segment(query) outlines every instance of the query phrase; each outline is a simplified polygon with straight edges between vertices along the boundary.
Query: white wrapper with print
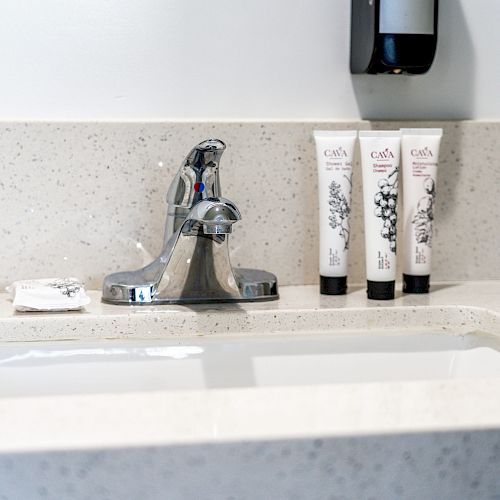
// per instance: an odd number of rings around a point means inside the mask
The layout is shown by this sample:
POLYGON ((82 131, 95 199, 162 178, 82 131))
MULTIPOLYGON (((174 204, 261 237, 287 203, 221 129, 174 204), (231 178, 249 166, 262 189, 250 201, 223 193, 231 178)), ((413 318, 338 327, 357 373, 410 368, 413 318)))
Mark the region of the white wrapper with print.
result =
POLYGON ((442 129, 401 129, 402 137, 402 154, 403 198, 404 205, 403 216, 403 238, 404 244, 403 273, 408 275, 419 276, 429 275, 431 271, 432 240, 433 235, 434 205, 436 193, 435 189, 440 142, 443 133, 442 129))
POLYGON ((14 308, 18 311, 57 311, 78 310, 90 303, 90 299, 87 295, 83 284, 77 278, 49 278, 45 279, 39 279, 16 281, 6 288, 13 302, 14 308))
POLYGON ((314 131, 316 146, 318 174, 319 210, 319 227, 320 231, 319 252, 319 261, 320 275, 326 277, 347 277, 348 259, 348 252, 350 236, 350 224, 352 177, 352 167, 354 148, 357 135, 357 131, 314 131))
POLYGON ((367 281, 383 282, 394 281, 396 276, 396 235, 397 213, 398 179, 400 156, 400 131, 359 131, 360 140, 363 186, 366 263, 367 281))

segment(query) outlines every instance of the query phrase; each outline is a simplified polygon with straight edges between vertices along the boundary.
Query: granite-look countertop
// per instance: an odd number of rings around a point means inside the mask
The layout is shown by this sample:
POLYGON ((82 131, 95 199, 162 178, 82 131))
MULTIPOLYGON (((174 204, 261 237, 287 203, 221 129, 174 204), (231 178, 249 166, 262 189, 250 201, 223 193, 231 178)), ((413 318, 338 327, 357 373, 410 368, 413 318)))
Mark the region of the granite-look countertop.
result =
POLYGON ((92 301, 83 311, 57 313, 15 313, 7 294, 0 294, 0 341, 21 341, 112 338, 139 338, 148 339, 181 336, 252 334, 284 333, 289 334, 309 332, 362 330, 377 328, 407 328, 436 327, 445 329, 480 330, 500 334, 500 281, 439 283, 432 285, 430 294, 410 295, 397 291, 395 300, 375 301, 366 299, 365 286, 351 286, 345 296, 321 296, 317 285, 280 287, 280 299, 276 301, 235 304, 203 305, 122 306, 101 303, 99 291, 88 291, 92 301))

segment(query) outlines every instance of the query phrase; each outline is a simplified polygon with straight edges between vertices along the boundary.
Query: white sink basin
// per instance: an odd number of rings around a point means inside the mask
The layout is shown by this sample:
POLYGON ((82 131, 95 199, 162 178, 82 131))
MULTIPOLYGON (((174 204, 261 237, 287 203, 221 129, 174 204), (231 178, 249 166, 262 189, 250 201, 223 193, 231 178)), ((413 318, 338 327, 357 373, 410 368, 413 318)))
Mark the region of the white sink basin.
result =
POLYGON ((106 340, 89 342, 71 341, 17 343, 0 345, 0 397, 38 396, 66 394, 115 393, 143 391, 218 388, 360 383, 394 381, 488 378, 500 377, 500 339, 495 336, 477 332, 464 335, 428 331, 416 333, 385 334, 379 331, 362 334, 316 334, 281 336, 243 336, 227 338, 192 338, 177 340, 144 341, 106 340))
POLYGON ((99 292, 90 292, 94 301, 83 312, 57 314, 16 314, 7 299, 0 300, 0 428, 5 430, 0 441, 0 497, 30 499, 46 493, 52 498, 146 498, 164 498, 166 490, 174 498, 323 498, 332 492, 344 498, 486 498, 498 491, 500 435, 500 281, 437 286, 429 296, 401 296, 387 303, 368 301, 363 287, 341 297, 320 297, 316 286, 283 287, 280 302, 217 306, 116 307, 101 303, 99 292))

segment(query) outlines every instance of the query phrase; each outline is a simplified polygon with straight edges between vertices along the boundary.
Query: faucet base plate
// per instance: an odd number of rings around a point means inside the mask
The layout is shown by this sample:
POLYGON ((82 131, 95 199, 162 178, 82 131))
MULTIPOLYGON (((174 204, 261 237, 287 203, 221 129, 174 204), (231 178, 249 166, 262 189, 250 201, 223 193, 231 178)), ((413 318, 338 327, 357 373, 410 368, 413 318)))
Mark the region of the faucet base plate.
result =
POLYGON ((277 277, 271 273, 261 270, 241 268, 237 268, 233 270, 239 293, 234 295, 213 296, 209 297, 183 296, 170 297, 166 296, 157 296, 153 294, 144 294, 144 287, 129 288, 129 293, 119 295, 123 298, 116 300, 104 295, 102 301, 106 303, 120 305, 154 305, 175 304, 179 305, 188 304, 205 304, 228 303, 253 302, 279 300, 277 277), (123 300, 124 295, 130 298, 128 300, 123 300))

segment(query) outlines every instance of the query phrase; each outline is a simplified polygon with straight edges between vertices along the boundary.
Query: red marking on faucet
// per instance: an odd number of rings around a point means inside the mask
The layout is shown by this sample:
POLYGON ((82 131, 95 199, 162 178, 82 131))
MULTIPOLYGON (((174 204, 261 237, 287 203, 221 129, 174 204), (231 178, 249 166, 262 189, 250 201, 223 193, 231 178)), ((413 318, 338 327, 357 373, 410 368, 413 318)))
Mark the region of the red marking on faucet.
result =
POLYGON ((196 192, 203 192, 204 188, 205 187, 203 183, 197 182, 196 182, 194 186, 195 193, 196 192))

